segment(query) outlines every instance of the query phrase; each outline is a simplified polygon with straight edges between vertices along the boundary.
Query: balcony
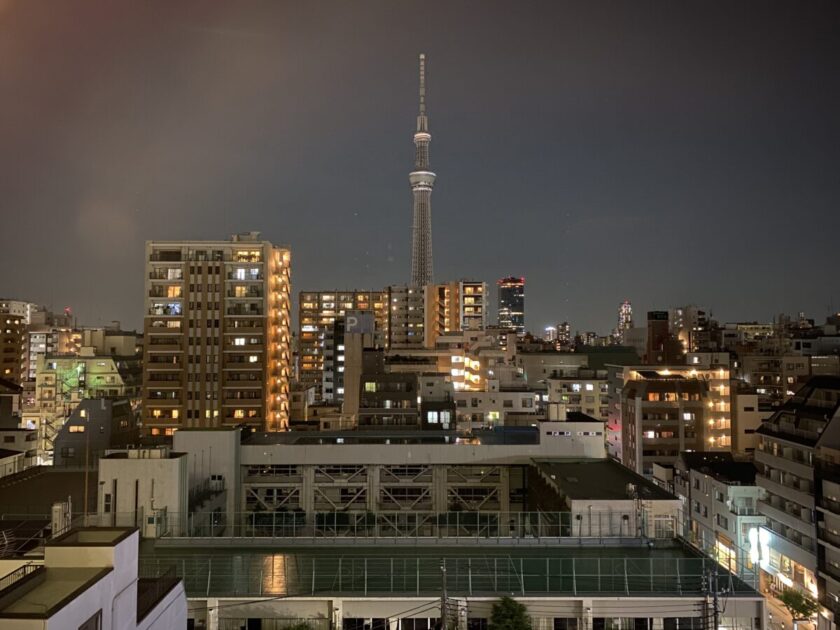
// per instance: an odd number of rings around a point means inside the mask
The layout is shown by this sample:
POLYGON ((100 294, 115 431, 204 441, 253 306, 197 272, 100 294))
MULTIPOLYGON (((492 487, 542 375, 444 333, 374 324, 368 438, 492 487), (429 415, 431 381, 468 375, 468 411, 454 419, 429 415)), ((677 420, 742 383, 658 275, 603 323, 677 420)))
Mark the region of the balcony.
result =
POLYGON ((821 523, 819 526, 819 531, 818 535, 820 543, 831 545, 840 552, 840 535, 838 535, 828 531, 824 528, 824 524, 821 523))
POLYGON ((244 291, 227 290, 226 297, 230 299, 261 299, 265 296, 262 288, 251 287, 244 291))
POLYGON ((181 344, 174 339, 167 339, 164 341, 150 342, 146 345, 149 352, 184 352, 181 344))
POLYGON ((253 304, 251 305, 239 304, 227 308, 225 312, 226 316, 241 316, 262 317, 264 314, 262 304, 253 304))
POLYGON ((763 501, 759 501, 759 508, 762 513, 777 524, 777 527, 771 527, 775 533, 785 538, 806 551, 813 553, 815 548, 812 537, 816 533, 812 522, 807 523, 779 508, 763 501), (779 526, 785 531, 780 531, 779 526))
POLYGON ((762 464, 788 472, 805 479, 813 480, 813 468, 807 463, 798 459, 786 457, 781 454, 776 455, 766 450, 756 449, 755 454, 754 452, 756 464, 762 464))

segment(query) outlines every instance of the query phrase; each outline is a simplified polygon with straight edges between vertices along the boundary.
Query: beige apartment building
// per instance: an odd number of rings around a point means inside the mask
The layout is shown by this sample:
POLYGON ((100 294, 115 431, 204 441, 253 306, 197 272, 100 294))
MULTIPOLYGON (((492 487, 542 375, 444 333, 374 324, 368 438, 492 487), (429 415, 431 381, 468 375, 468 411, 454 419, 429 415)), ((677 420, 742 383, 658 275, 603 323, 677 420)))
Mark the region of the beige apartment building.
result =
POLYGON ((484 330, 487 326, 488 307, 487 302, 487 286, 485 282, 463 280, 439 284, 428 285, 424 287, 424 340, 426 348, 434 348, 438 337, 446 333, 467 330, 484 330))
POLYGON ((233 235, 229 241, 147 241, 145 291, 146 301, 142 425, 148 435, 169 435, 180 427, 214 427, 246 424, 267 431, 283 430, 288 426, 291 359, 290 336, 290 250, 260 239, 258 232, 233 235))

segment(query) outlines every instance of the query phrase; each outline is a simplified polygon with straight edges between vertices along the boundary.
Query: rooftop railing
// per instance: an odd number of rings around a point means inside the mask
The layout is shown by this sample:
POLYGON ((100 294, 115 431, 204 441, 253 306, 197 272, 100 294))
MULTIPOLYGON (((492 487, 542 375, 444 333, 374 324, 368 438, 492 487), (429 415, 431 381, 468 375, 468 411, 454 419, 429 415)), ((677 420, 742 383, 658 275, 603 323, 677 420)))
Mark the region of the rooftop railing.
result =
POLYGON ((421 542, 445 539, 455 542, 508 542, 565 539, 577 540, 588 539, 596 543, 605 539, 673 539, 679 534, 681 525, 676 517, 666 516, 653 518, 644 510, 638 512, 596 511, 579 513, 555 512, 452 511, 446 512, 420 511, 338 511, 306 513, 295 509, 243 512, 232 515, 198 512, 190 514, 185 523, 175 513, 167 516, 164 537, 185 539, 212 538, 284 539, 288 542, 311 540, 373 543, 379 540, 392 540, 421 542))
MULTIPOLYGON (((717 572, 718 582, 730 596, 758 596, 754 589, 710 559, 686 557, 576 557, 448 556, 381 555, 327 556, 308 554, 259 553, 237 554, 166 557, 162 562, 174 562, 179 576, 183 578, 188 597, 259 597, 333 595, 380 596, 440 594, 445 578, 448 595, 489 596, 500 594, 535 595, 655 596, 679 595, 703 597, 707 576, 717 572)), ((142 570, 151 571, 160 559, 143 559, 142 570)))

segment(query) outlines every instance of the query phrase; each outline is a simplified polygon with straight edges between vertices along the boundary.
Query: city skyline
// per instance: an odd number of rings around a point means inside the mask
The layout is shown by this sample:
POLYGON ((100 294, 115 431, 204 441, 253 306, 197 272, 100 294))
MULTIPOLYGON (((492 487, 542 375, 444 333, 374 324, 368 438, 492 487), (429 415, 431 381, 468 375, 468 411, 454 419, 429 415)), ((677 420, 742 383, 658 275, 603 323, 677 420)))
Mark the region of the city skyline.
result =
POLYGON ((509 13, 503 22, 496 4, 477 17, 463 5, 435 5, 433 24, 414 24, 408 7, 397 6, 368 20, 347 21, 347 10, 265 4, 247 14, 225 4, 189 3, 170 8, 163 30, 150 7, 115 8, 94 2, 50 9, 12 1, 0 10, 0 33, 9 50, 0 60, 0 86, 17 97, 5 103, 0 154, 6 176, 0 188, 16 229, 4 231, 0 243, 3 294, 60 308, 71 305, 82 322, 140 328, 143 314, 143 248, 146 240, 217 239, 252 229, 293 250, 292 292, 330 288, 378 288, 404 280, 410 259, 410 212, 404 172, 412 166, 404 135, 416 112, 415 55, 424 50, 435 62, 436 165, 448 174, 436 193, 436 276, 440 281, 465 277, 489 281, 513 273, 528 277, 528 327, 535 333, 560 320, 605 333, 614 325, 615 305, 628 296, 639 312, 689 303, 708 305, 720 321, 771 319, 775 313, 804 311, 817 320, 840 304, 829 275, 839 189, 829 166, 838 160, 840 125, 833 114, 840 95, 830 61, 836 57, 837 7, 825 4, 800 12, 778 4, 759 12, 742 5, 709 13, 692 4, 678 12, 615 8, 609 15, 581 6, 509 13), (508 30, 523 47, 513 51, 501 36, 508 30), (399 41, 389 34, 395 24, 408 27, 399 41), (446 28, 465 26, 463 37, 451 38, 446 28))

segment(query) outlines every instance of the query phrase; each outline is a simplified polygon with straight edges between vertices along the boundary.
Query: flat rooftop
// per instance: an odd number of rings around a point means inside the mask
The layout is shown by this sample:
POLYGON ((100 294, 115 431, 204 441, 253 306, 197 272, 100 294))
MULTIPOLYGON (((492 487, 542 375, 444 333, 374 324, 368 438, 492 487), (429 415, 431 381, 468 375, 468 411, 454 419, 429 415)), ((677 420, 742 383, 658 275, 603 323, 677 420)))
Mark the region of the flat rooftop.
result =
MULTIPOLYGON (((66 470, 49 466, 39 466, 30 468, 10 476, 0 478, 0 514, 11 515, 36 515, 50 517, 53 503, 64 501, 70 496, 75 510, 83 511, 84 502, 85 474, 83 470, 66 470)), ((96 512, 98 478, 95 472, 88 475, 88 511, 96 512)))
MULTIPOLYGON (((675 542, 666 547, 616 546, 573 547, 524 547, 517 546, 475 549, 452 547, 417 548, 333 547, 326 549, 246 549, 229 546, 218 548, 183 549, 147 548, 141 555, 141 571, 158 572, 173 566, 184 582, 188 597, 260 597, 328 595, 388 596, 392 594, 439 595, 441 586, 441 563, 447 567, 447 588, 450 594, 469 595, 525 594, 538 596, 609 595, 703 596, 704 573, 716 566, 714 560, 702 557, 686 546, 675 542)), ((749 584, 732 576, 731 581, 732 596, 761 597, 749 584)))
POLYGON ((557 489, 559 493, 573 500, 625 500, 634 498, 628 490, 631 483, 639 498, 649 500, 677 500, 677 497, 666 491, 642 476, 611 459, 567 461, 563 460, 548 460, 542 459, 533 461, 540 471, 557 489))
MULTIPOLYGON (((112 568, 95 567, 91 568, 77 568, 44 568, 34 575, 32 582, 37 582, 33 588, 25 588, 30 584, 24 584, 22 579, 17 587, 22 593, 0 609, 0 619, 7 617, 24 617, 45 618, 92 586, 113 570, 112 568)), ((14 596, 15 592, 11 590, 8 595, 14 596)))
POLYGON ((342 444, 387 444, 391 445, 404 444, 458 444, 459 440, 469 440, 471 444, 476 438, 482 444, 490 445, 507 444, 539 444, 539 427, 497 427, 493 429, 480 429, 468 434, 455 431, 431 430, 396 430, 388 429, 323 431, 315 432, 260 432, 252 434, 242 439, 242 445, 269 445, 276 444, 299 445, 342 444))
POLYGON ((87 528, 75 528, 64 534, 48 542, 47 546, 113 546, 127 538, 137 530, 133 528, 85 527, 87 528))

